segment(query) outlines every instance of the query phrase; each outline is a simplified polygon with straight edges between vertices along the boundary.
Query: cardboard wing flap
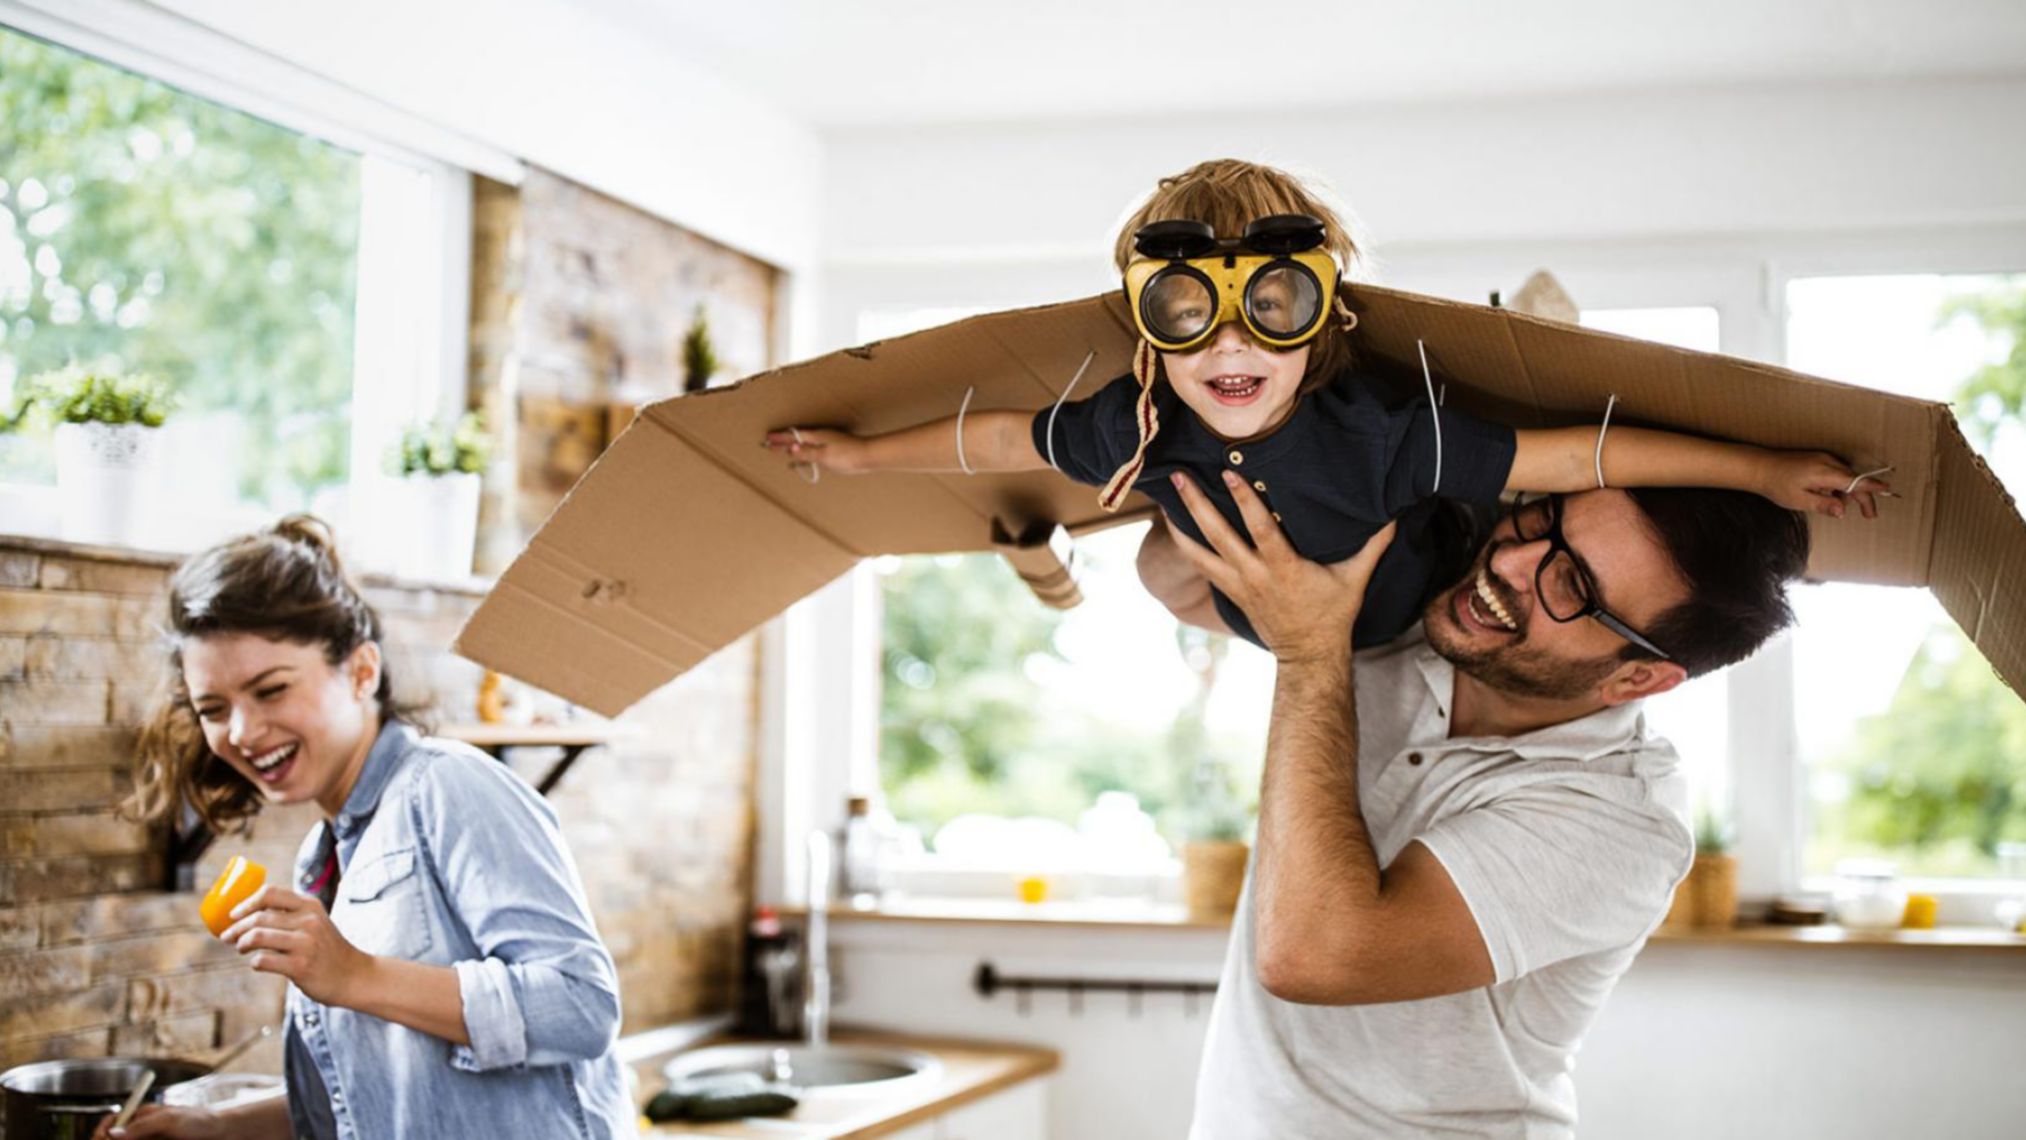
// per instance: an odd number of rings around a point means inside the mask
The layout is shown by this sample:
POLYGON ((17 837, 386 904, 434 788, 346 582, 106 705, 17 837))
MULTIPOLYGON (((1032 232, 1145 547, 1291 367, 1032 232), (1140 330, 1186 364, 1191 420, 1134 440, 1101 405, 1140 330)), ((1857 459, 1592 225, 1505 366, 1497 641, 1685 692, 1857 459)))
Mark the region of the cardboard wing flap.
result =
MULTIPOLYGON (((665 400, 644 410, 562 503, 470 620, 456 647, 467 656, 610 716, 871 555, 992 550, 993 519, 1012 531, 1052 522, 1074 533, 1116 524, 1151 507, 1137 496, 1116 516, 1098 509, 1095 490, 1053 475, 884 474, 807 480, 760 444, 766 431, 793 425, 878 433, 956 414, 968 391, 971 411, 1047 409, 1082 369, 1071 399, 1083 399, 1128 370, 1136 336, 1120 293, 997 313, 783 367, 726 388, 665 400)), ((1812 577, 1933 588, 2014 689, 2026 682, 2026 614, 2001 588, 2026 568, 2026 523, 1962 438, 1946 406, 1858 388, 1751 362, 1644 342, 1537 317, 1363 285, 1352 292, 1366 363, 1419 389, 1423 350, 1443 404, 1525 428, 1597 422, 1615 395, 1612 423, 1676 428, 1773 447, 1832 450, 1863 470, 1891 465, 1896 491, 1875 522, 1813 518, 1812 577)))
MULTIPOLYGON (((765 432, 787 426, 844 428, 863 434, 884 432, 955 415, 971 389, 969 411, 1030 410, 1052 404, 1090 356, 1071 398, 1081 399, 1128 369, 1133 337, 1121 300, 1115 297, 984 316, 792 365, 728 387, 664 401, 643 412, 762 494, 860 555, 988 550, 990 521, 996 514, 1020 525, 1042 520, 1067 523, 1110 521, 1096 506, 1095 492, 1050 474, 992 475, 882 473, 849 477, 825 476, 812 484, 759 444, 765 432)), ((954 431, 950 467, 956 467, 954 431)))
POLYGON ((1971 639, 1995 671, 2015 693, 2026 695, 2026 599, 2022 599, 2022 582, 2026 582, 2026 526, 2022 526, 2016 503, 1972 448, 1951 416, 1943 413, 1936 424, 1940 455, 1939 485, 1943 488, 1935 518, 1930 588, 1952 618, 1971 639))

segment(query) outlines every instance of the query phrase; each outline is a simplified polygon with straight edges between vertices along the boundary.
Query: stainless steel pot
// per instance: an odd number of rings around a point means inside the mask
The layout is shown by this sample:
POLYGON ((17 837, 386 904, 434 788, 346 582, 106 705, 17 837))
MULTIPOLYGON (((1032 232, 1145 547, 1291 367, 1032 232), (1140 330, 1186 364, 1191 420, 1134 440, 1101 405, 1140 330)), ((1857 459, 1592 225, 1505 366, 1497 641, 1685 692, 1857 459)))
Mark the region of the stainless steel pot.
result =
POLYGON ((0 1090, 4 1090, 5 1140, 88 1140, 102 1117, 116 1113, 146 1071, 153 1070, 156 1079, 147 1100, 156 1103, 167 1086, 206 1075, 211 1066, 177 1059, 116 1057, 49 1061, 19 1066, 0 1074, 0 1090))

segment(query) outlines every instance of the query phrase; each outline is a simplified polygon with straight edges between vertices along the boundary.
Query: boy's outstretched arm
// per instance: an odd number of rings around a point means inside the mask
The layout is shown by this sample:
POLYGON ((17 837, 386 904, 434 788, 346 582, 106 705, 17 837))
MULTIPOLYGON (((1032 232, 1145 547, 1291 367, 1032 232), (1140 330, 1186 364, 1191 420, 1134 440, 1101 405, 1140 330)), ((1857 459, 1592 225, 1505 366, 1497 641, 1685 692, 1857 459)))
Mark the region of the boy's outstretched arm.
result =
POLYGON ((762 444, 797 465, 839 474, 897 471, 930 473, 962 470, 965 463, 973 472, 1018 472, 1047 469, 1049 465, 1033 445, 1030 430, 1034 417, 1032 412, 988 411, 968 413, 963 419, 962 454, 960 459, 955 416, 876 436, 862 437, 830 429, 802 427, 776 429, 767 433, 762 444))
MULTIPOLYGON (((1870 476, 1853 486, 1856 472, 1827 452, 1778 451, 1664 431, 1614 426, 1606 434, 1602 457, 1604 483, 1614 487, 1671 486, 1724 488, 1754 492, 1790 509, 1841 517, 1852 500, 1866 519, 1876 517, 1875 495, 1891 494, 1889 482, 1870 476)), ((1517 431, 1513 465, 1506 484, 1506 491, 1576 492, 1597 487, 1597 428, 1569 428, 1517 431)))

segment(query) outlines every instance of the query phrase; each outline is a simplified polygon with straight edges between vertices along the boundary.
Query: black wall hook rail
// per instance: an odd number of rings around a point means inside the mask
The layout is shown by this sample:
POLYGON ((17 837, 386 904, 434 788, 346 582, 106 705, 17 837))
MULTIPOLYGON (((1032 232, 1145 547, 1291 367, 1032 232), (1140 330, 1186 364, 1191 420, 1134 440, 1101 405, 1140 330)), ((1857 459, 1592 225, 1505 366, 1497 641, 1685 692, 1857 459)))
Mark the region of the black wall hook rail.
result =
POLYGON ((973 988, 981 997, 989 999, 1002 990, 1013 990, 1019 1012, 1025 1014, 1030 1007, 1032 993, 1037 990, 1066 992, 1069 996, 1070 1009, 1073 1014, 1081 1014, 1084 994, 1094 992, 1118 992, 1128 995, 1129 1011, 1137 1017, 1145 994, 1180 993, 1185 999, 1188 1013, 1194 1015, 1198 998, 1217 992, 1217 983, 1192 981, 1050 977, 1002 975, 990 962, 980 962, 973 976, 973 988))

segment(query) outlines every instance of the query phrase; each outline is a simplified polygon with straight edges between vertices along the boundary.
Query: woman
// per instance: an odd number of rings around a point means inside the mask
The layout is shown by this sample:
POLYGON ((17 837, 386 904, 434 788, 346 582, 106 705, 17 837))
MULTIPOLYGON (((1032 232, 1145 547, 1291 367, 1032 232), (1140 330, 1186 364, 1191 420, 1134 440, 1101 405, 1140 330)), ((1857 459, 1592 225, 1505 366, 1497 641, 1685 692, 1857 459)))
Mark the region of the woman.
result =
POLYGON ((438 1134, 597 1137, 634 1134, 635 1119, 612 1046, 621 1015, 614 967, 594 928, 583 890, 548 805, 505 768, 465 745, 422 737, 393 704, 377 616, 345 574, 323 523, 293 515, 273 527, 194 555, 169 583, 170 698, 144 732, 135 806, 158 819, 187 804, 214 828, 246 820, 267 803, 314 802, 325 818, 303 842, 292 879, 275 880, 234 910, 225 934, 252 969, 288 978, 285 1099, 223 1111, 149 1108, 113 1137, 394 1137, 438 1134))

